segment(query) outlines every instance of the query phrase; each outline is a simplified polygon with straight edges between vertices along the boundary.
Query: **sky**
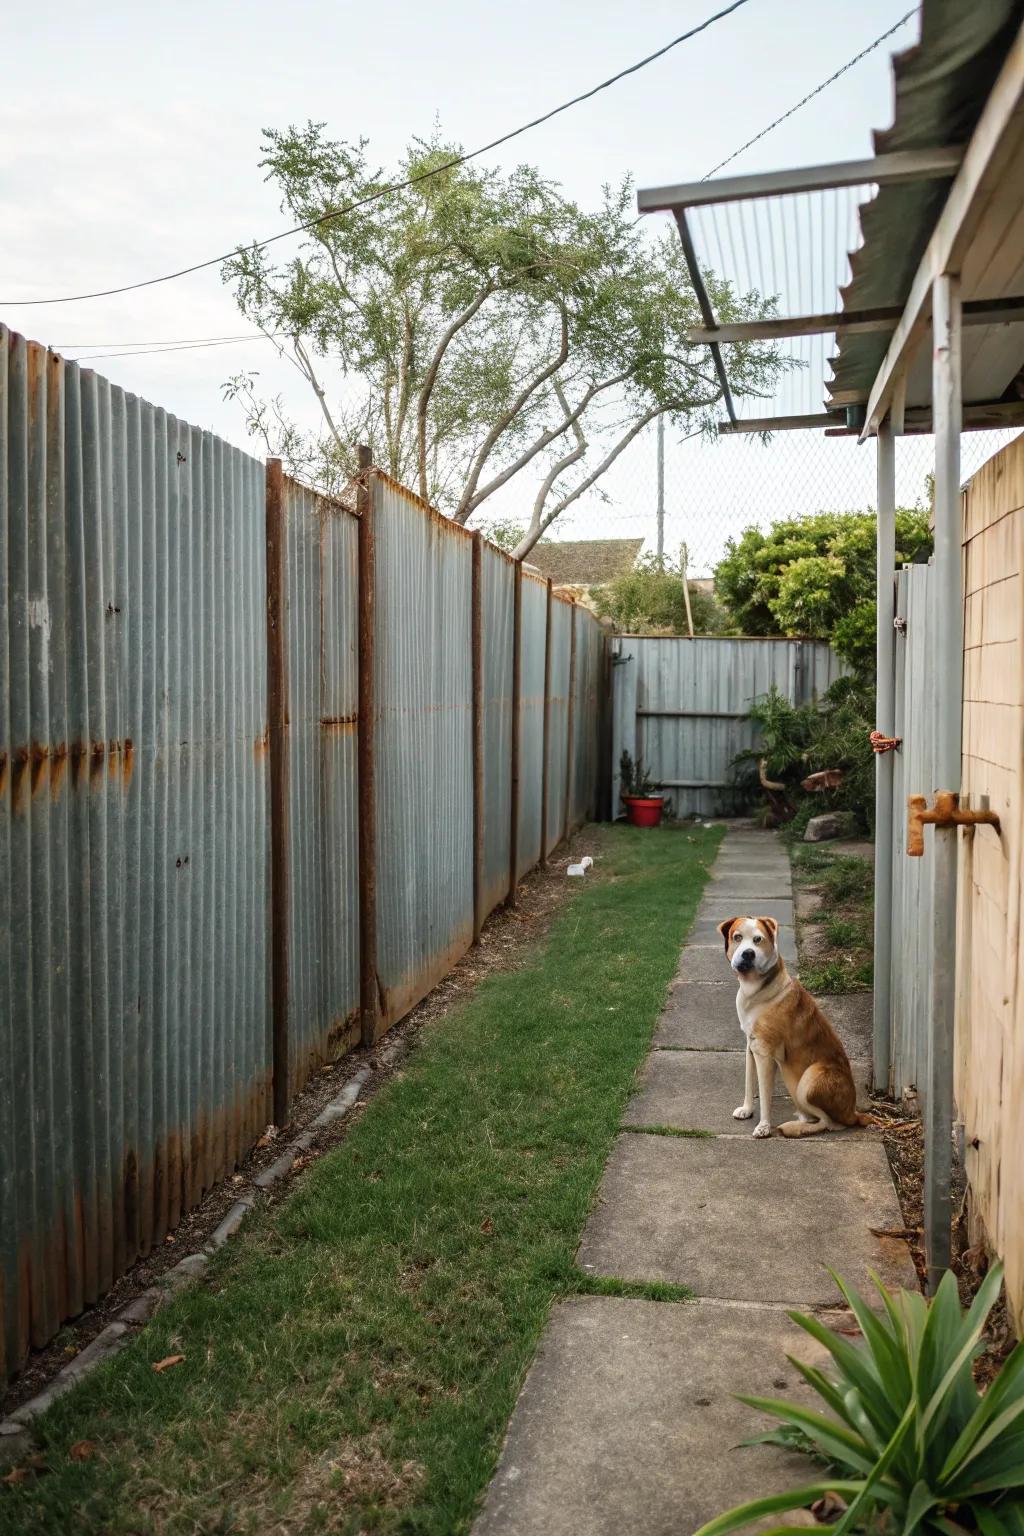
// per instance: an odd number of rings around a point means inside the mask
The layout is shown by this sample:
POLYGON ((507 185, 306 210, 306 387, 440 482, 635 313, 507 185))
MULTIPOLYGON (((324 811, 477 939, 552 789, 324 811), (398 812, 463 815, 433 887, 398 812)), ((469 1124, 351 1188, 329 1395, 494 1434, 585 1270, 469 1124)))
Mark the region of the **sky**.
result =
MULTIPOLYGON (((14 37, 5 38, 5 87, 0 103, 0 322, 73 356, 118 352, 127 344, 235 335, 247 329, 217 269, 110 299, 29 307, 14 302, 130 283, 208 258, 287 226, 258 166, 261 128, 322 119, 334 137, 367 139, 381 164, 394 164, 411 135, 429 133, 433 124, 468 148, 487 141, 630 64, 714 12, 717 0, 612 4, 605 0, 520 0, 515 6, 469 4, 467 0, 383 0, 359 6, 322 0, 251 0, 244 6, 182 0, 174 6, 53 0, 44 7, 6 0, 20 12, 14 37)), ((493 165, 530 161, 584 203, 595 203, 602 184, 631 174, 640 186, 698 178, 887 29, 909 8, 904 0, 864 0, 855 8, 831 0, 750 0, 745 6, 651 66, 486 158, 493 165)), ((141 357, 93 357, 89 363, 118 384, 254 452, 239 405, 223 399, 223 381, 238 369, 257 369, 266 394, 283 389, 297 416, 313 424, 317 409, 295 373, 261 341, 141 357)), ((890 51, 917 39, 917 18, 730 166, 735 173, 870 154, 872 129, 892 121, 890 51)), ((613 502, 583 509, 584 530, 648 514, 654 434, 646 434, 612 486, 613 502)), ((742 500, 750 473, 733 453, 718 477, 742 500)), ((666 480, 692 482, 686 452, 672 443, 666 480)))

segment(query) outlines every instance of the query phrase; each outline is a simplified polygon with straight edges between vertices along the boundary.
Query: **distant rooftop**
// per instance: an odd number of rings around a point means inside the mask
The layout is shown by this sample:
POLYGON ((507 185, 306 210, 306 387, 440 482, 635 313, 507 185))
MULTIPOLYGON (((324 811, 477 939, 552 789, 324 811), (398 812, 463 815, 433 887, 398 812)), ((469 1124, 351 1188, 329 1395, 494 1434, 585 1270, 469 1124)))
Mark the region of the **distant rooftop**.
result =
POLYGON ((619 539, 577 540, 540 540, 527 557, 527 562, 557 585, 586 586, 603 584, 632 568, 643 545, 643 537, 619 539))

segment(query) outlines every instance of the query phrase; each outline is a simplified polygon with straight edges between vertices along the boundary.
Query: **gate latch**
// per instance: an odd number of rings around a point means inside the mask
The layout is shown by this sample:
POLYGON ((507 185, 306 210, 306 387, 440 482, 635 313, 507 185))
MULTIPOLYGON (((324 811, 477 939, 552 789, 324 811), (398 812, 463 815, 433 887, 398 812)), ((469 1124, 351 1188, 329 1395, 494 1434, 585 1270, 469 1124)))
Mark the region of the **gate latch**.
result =
POLYGON ((936 791, 932 808, 928 808, 927 796, 914 795, 908 796, 908 830, 907 855, 920 858, 924 852, 924 824, 945 827, 960 825, 972 826, 982 824, 993 825, 998 831, 1000 824, 998 814, 988 809, 972 810, 960 807, 958 792, 936 791))

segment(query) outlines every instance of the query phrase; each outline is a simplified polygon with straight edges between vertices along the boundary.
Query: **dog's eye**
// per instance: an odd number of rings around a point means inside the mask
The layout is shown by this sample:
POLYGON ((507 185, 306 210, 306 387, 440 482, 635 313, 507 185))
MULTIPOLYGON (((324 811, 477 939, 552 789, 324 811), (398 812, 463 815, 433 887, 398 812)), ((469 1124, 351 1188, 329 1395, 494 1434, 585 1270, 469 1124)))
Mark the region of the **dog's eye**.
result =
POLYGON ((752 941, 756 944, 760 944, 762 941, 762 936, 759 934, 755 934, 752 941))

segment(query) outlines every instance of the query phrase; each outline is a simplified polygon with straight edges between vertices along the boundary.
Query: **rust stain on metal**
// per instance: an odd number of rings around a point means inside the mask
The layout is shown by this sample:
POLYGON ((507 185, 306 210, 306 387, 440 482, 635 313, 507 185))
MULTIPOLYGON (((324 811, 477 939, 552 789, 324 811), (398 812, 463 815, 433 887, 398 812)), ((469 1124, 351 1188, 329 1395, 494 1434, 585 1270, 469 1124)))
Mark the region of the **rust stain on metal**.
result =
POLYGON ((0 795, 5 791, 9 770, 14 810, 21 809, 22 792, 27 779, 30 797, 36 797, 47 784, 52 801, 58 801, 70 761, 72 788, 78 788, 86 777, 91 784, 103 776, 104 767, 111 778, 120 777, 125 788, 130 785, 134 764, 134 742, 128 737, 122 739, 50 744, 34 742, 15 748, 11 754, 0 754, 0 795))
POLYGON ((264 758, 268 755, 270 746, 270 728, 268 724, 262 733, 256 739, 254 745, 254 753, 255 757, 258 761, 264 758))
POLYGON ((322 729, 332 732, 347 733, 354 731, 358 724, 358 711, 346 715, 326 716, 320 718, 320 725, 322 729))
POLYGON ((26 746, 22 746, 15 749, 12 755, 12 769, 11 773, 12 785, 12 798, 14 810, 18 811, 24 781, 28 770, 30 758, 30 749, 26 746))

